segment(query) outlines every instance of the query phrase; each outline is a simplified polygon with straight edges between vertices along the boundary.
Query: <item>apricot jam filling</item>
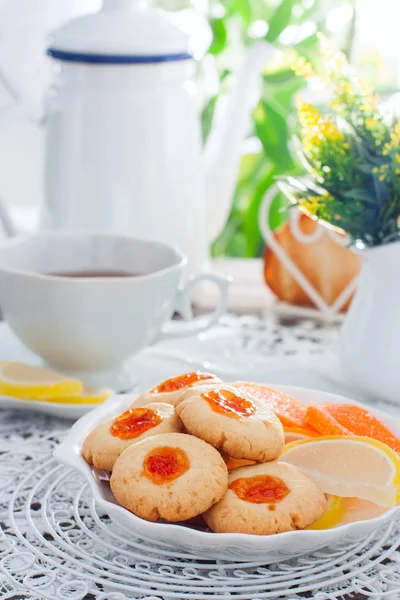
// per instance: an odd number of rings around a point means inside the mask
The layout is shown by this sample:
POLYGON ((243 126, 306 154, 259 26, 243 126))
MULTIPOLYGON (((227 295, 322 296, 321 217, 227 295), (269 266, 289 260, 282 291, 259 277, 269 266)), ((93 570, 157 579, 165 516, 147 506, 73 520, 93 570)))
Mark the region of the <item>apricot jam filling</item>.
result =
POLYGON ((184 474, 190 467, 190 463, 189 458, 186 453, 179 447, 162 446, 151 450, 146 456, 143 463, 143 474, 154 483, 160 485, 175 480, 184 474))
POLYGON ((134 408, 128 410, 116 418, 110 428, 110 432, 113 436, 124 440, 136 438, 147 431, 160 424, 163 418, 158 411, 146 408, 134 408))
POLYGON ((231 483, 229 487, 241 500, 258 504, 265 503, 269 504, 278 503, 284 499, 289 494, 290 490, 287 486, 284 481, 277 477, 269 475, 258 475, 246 478, 238 478, 231 483))
POLYGON ((243 417, 247 417, 256 413, 256 406, 252 401, 247 399, 239 392, 221 388, 221 389, 216 388, 216 389, 203 393, 202 398, 206 400, 212 409, 214 411, 230 417, 239 419, 243 417))
POLYGON ((194 383, 201 381, 205 381, 213 379, 213 375, 207 373, 195 372, 191 372, 166 380, 151 390, 151 393, 157 394, 158 393, 163 393, 176 391, 184 388, 194 383))

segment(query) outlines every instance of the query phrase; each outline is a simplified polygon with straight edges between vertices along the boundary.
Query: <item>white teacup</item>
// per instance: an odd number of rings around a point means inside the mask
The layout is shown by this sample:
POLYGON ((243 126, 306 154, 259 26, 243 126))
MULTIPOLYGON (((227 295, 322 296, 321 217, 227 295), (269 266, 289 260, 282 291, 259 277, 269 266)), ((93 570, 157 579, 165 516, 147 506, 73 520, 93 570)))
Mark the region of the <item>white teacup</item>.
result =
POLYGON ((60 371, 80 377, 86 382, 110 386, 118 390, 131 388, 133 379, 123 363, 131 356, 159 340, 198 333, 214 325, 225 308, 229 279, 205 273, 193 278, 182 288, 180 282, 186 259, 179 251, 163 243, 107 234, 43 233, 31 237, 17 238, 0 245, 0 303, 5 319, 23 343, 43 358, 48 365, 60 371), (220 287, 221 293, 218 308, 205 319, 195 319, 190 323, 166 323, 176 310, 186 319, 192 319, 190 304, 190 290, 201 279, 211 279, 220 287), (100 272, 128 273, 132 276, 94 276, 100 272))

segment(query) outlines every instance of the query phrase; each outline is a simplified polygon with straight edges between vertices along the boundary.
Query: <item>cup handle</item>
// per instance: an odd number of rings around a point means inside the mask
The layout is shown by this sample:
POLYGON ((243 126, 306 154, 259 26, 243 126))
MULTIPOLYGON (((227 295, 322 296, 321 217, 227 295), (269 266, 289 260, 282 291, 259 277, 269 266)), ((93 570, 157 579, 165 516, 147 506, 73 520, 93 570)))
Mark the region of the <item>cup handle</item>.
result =
POLYGON ((170 322, 163 328, 155 341, 157 342, 166 340, 194 335, 205 331, 217 323, 219 319, 226 309, 228 290, 231 278, 209 273, 205 273, 190 278, 188 282, 183 287, 178 290, 175 307, 175 311, 179 313, 187 323, 177 322, 170 322), (192 289, 201 281, 212 281, 218 285, 220 292, 219 300, 216 308, 211 314, 201 317, 193 318, 191 303, 191 295, 192 289))

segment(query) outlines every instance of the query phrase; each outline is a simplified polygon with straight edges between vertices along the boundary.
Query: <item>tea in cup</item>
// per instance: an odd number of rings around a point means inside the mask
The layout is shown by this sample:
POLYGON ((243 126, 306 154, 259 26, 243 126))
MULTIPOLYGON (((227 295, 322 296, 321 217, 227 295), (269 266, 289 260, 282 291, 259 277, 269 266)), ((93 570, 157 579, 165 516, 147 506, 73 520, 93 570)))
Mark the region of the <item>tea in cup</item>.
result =
POLYGON ((185 286, 181 287, 182 273, 187 261, 180 251, 164 243, 111 234, 79 233, 41 233, 33 236, 17 238, 4 242, 0 247, 0 303, 4 317, 20 340, 43 359, 48 366, 92 384, 103 385, 119 390, 132 388, 133 376, 123 365, 129 358, 159 340, 195 334, 212 326, 225 309, 229 279, 212 274, 201 274, 189 280, 185 286), (193 320, 190 309, 190 292, 194 285, 202 279, 210 279, 218 285, 221 291, 220 300, 215 312, 205 319, 193 320), (168 324, 175 310, 192 322, 168 324))

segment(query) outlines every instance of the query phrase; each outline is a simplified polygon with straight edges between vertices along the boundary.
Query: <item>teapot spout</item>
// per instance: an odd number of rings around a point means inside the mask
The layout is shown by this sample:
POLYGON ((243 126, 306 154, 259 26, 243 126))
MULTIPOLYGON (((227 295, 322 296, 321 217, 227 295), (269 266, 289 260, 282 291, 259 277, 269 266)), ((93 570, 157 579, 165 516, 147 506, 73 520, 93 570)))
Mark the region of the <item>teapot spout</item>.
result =
POLYGON ((208 138, 205 150, 205 162, 208 224, 210 237, 210 241, 214 240, 224 226, 230 211, 232 197, 240 163, 240 145, 247 133, 252 109, 255 105, 259 96, 259 74, 267 62, 277 55, 279 51, 269 43, 263 41, 253 45, 239 71, 237 77, 237 81, 230 95, 226 100, 224 111, 217 115, 216 125, 212 130, 208 138))

